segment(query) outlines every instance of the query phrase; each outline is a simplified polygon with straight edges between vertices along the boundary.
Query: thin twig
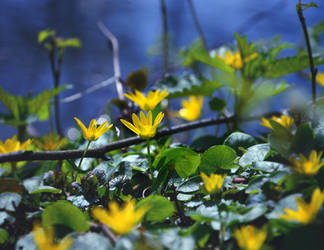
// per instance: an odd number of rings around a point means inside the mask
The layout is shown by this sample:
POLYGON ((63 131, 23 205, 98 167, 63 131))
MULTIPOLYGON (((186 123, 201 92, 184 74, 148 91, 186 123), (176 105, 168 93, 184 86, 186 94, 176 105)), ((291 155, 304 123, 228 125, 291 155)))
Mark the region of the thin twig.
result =
MULTIPOLYGON (((84 151, 82 150, 67 150, 63 151, 51 151, 47 152, 31 151, 19 151, 11 153, 5 154, 0 154, 0 163, 7 162, 23 161, 46 160, 57 160, 72 159, 76 159, 81 157, 84 151)), ((230 123, 235 120, 234 115, 229 117, 211 118, 196 121, 175 126, 168 128, 163 128, 156 134, 155 139, 165 136, 167 136, 186 131, 218 124, 230 123)), ((141 139, 140 137, 136 136, 114 142, 104 146, 93 149, 89 149, 84 157, 93 158, 105 158, 105 153, 114 150, 123 148, 144 142, 145 140, 141 139)), ((274 115, 278 116, 283 112, 270 112, 262 115, 255 116, 251 116, 247 118, 242 120, 242 122, 257 120, 261 119, 261 117, 271 117, 274 115)))
POLYGON ((86 95, 91 93, 97 90, 110 85, 111 84, 116 80, 114 79, 116 78, 112 77, 108 79, 92 86, 81 92, 79 92, 70 96, 64 98, 60 100, 60 103, 67 103, 72 102, 85 96, 86 95))
POLYGON ((163 32, 162 38, 163 46, 163 72, 164 74, 168 72, 169 66, 169 49, 168 28, 167 15, 167 11, 166 7, 165 0, 160 0, 161 14, 162 14, 163 32))
POLYGON ((192 16, 194 21, 195 26, 198 32, 201 39, 206 50, 208 50, 207 42, 205 38, 204 34, 199 21, 195 8, 193 3, 192 0, 187 0, 190 10, 192 16))
MULTIPOLYGON (((58 57, 57 67, 55 64, 55 60, 57 57, 55 51, 56 53, 55 42, 53 37, 52 44, 52 48, 53 49, 49 50, 49 56, 51 68, 52 73, 54 81, 54 86, 56 89, 59 85, 59 82, 61 73, 62 59, 62 55, 58 57)), ((62 130, 60 124, 60 119, 59 100, 59 95, 56 95, 54 98, 54 116, 57 133, 62 136, 63 135, 62 130)))
POLYGON ((121 73, 119 59, 119 47, 117 38, 112 34, 104 24, 100 21, 99 22, 98 20, 97 25, 99 29, 102 33, 108 40, 111 43, 112 47, 113 61, 114 75, 116 84, 116 88, 118 96, 119 99, 124 100, 123 89, 123 85, 121 79, 121 73))
POLYGON ((296 9, 299 19, 301 23, 305 39, 306 43, 309 60, 310 66, 311 75, 312 85, 312 99, 314 105, 316 102, 316 77, 318 69, 314 67, 314 63, 313 59, 312 50, 308 33, 305 19, 303 15, 303 12, 301 0, 299 0, 298 4, 296 5, 296 9))

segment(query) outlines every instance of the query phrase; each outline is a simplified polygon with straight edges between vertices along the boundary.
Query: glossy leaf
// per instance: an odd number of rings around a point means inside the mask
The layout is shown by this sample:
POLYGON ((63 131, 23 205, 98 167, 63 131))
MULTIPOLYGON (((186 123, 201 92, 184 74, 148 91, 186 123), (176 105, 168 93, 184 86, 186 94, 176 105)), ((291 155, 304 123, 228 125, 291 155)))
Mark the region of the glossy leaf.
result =
POLYGON ((223 168, 226 169, 232 166, 236 158, 236 154, 234 150, 231 148, 227 146, 223 145, 218 145, 210 148, 204 152, 201 159, 201 163, 199 167, 200 171, 209 174, 213 173, 223 168))

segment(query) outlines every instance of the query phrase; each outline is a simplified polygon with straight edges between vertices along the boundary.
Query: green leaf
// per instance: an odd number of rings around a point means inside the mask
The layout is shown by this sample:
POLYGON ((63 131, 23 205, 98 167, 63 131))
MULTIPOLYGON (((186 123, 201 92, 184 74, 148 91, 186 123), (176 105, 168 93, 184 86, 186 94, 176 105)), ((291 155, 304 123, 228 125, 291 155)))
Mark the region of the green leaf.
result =
MULTIPOLYGON (((305 69, 309 68, 309 57, 305 55, 306 56, 296 56, 281 58, 274 61, 268 64, 266 69, 265 76, 269 78, 278 78, 292 73, 299 72, 305 69)), ((324 64, 324 59, 320 57, 313 57, 315 66, 324 64)))
POLYGON ((50 29, 45 29, 47 30, 43 30, 39 32, 38 37, 38 43, 43 43, 47 38, 55 36, 56 32, 54 30, 50 29))
POLYGON ((192 193, 198 191, 200 188, 201 180, 200 176, 195 176, 191 178, 187 180, 186 180, 179 185, 176 189, 177 192, 184 193, 192 193))
POLYGON ((275 162, 267 161, 258 161, 253 163, 253 168, 257 170, 260 170, 264 172, 273 173, 277 171, 287 170, 285 169, 287 169, 284 164, 279 163, 275 162))
POLYGON ((73 206, 70 202, 66 201, 60 200, 45 208, 42 214, 42 222, 44 227, 47 228, 56 225, 63 225, 68 227, 72 229, 77 232, 85 232, 89 229, 89 225, 86 217, 77 207, 73 206))
POLYGON ((206 150, 211 147, 215 145, 218 145, 222 143, 222 138, 220 138, 216 136, 209 135, 205 135, 200 137, 199 137, 192 142, 191 147, 192 147, 196 150, 195 151, 201 152, 206 150))
POLYGON ((312 129, 309 125, 308 123, 304 123, 297 127, 296 133, 294 137, 293 144, 293 148, 294 152, 298 154, 300 153, 304 155, 305 156, 309 155, 311 151, 314 147, 315 141, 314 134, 312 129))
POLYGON ((131 89, 135 90, 143 91, 146 87, 148 82, 147 75, 147 71, 146 69, 143 69, 139 70, 129 73, 128 77, 127 75, 126 83, 131 89))
POLYGON ((225 63, 222 59, 216 56, 215 57, 211 57, 206 51, 203 51, 199 53, 195 53, 193 56, 195 60, 199 61, 208 65, 214 68, 216 68, 228 73, 233 73, 235 69, 225 63))
POLYGON ((158 175, 154 182, 153 181, 152 189, 155 190, 165 182, 170 172, 170 166, 168 164, 164 164, 164 163, 166 159, 165 157, 160 160, 159 161, 155 168, 158 169, 158 175))
POLYGON ((230 213, 228 217, 227 216, 227 221, 226 221, 228 224, 229 225, 237 221, 238 221, 241 223, 247 223, 253 221, 258 218, 265 214, 267 210, 267 206, 266 205, 261 203, 251 207, 249 207, 248 211, 242 214, 234 213, 230 213))
POLYGON ((6 212, 1 212, 0 210, 0 226, 1 226, 6 222, 13 223, 15 222, 15 218, 10 215, 6 212))
POLYGON ((183 97, 186 97, 191 95, 200 96, 211 96, 215 90, 219 88, 223 85, 216 80, 210 81, 201 77, 199 78, 192 74, 185 73, 179 77, 172 75, 167 75, 161 80, 160 80, 155 84, 156 88, 163 89, 167 89, 169 94, 168 99, 183 97))
POLYGON ((318 43, 320 43, 321 34, 324 32, 324 23, 323 21, 321 22, 316 25, 311 29, 310 36, 318 43))
POLYGON ((203 204, 204 205, 200 205, 196 210, 190 211, 186 214, 188 215, 194 220, 201 223, 202 222, 210 222, 214 220, 219 220, 219 210, 217 206, 216 205, 212 206, 207 206, 203 204))
POLYGON ((248 148, 247 152, 243 154, 239 161, 239 165, 243 167, 251 164, 255 162, 261 161, 265 160, 265 158, 270 150, 270 145, 268 144, 258 144, 248 148))
POLYGON ((89 201, 83 196, 85 195, 72 195, 68 197, 67 200, 72 202, 73 205, 81 209, 85 209, 91 205, 89 201))
POLYGON ((6 116, 4 115, 0 115, 3 117, 0 121, 4 123, 9 125, 16 126, 26 125, 37 120, 44 120, 48 119, 49 115, 49 108, 51 104, 49 101, 66 87, 62 86, 58 88, 54 88, 50 90, 46 90, 41 93, 32 99, 30 96, 23 97, 19 96, 14 96, 6 92, 0 87, 0 102, 6 107, 10 114, 6 116))
POLYGON ((6 193, 0 193, 0 210, 13 211, 17 210, 16 209, 16 207, 18 207, 20 203, 22 198, 19 194, 15 193, 4 192, 6 193))
POLYGON ((69 38, 67 39, 63 39, 65 40, 61 43, 59 47, 65 48, 68 47, 80 48, 81 46, 81 41, 77 38, 69 38))
POLYGON ((268 141, 272 149, 279 153, 280 154, 285 157, 289 157, 290 153, 291 155, 292 142, 291 138, 286 136, 283 136, 279 134, 269 134, 268 137, 268 141))
POLYGON ((223 100, 219 98, 215 97, 213 97, 209 102, 209 106, 211 110, 218 111, 222 111, 226 106, 226 102, 223 100))
POLYGON ((63 86, 57 88, 53 88, 49 90, 45 90, 32 99, 25 104, 28 105, 29 114, 35 115, 37 116, 39 120, 47 120, 49 116, 49 106, 51 105, 50 100, 57 95, 67 87, 63 86))
POLYGON ((147 207, 146 206, 150 207, 150 208, 147 213, 146 212, 145 218, 150 221, 154 221, 158 222, 163 221, 168 217, 172 215, 175 211, 174 204, 166 198, 162 196, 156 195, 150 195, 150 196, 142 200, 137 204, 137 208, 139 208, 143 206, 147 207))
POLYGON ((61 193, 62 191, 63 190, 59 189, 49 186, 45 186, 44 184, 44 186, 40 186, 35 190, 31 192, 31 194, 46 193, 61 193))
POLYGON ((175 169, 178 175, 183 178, 186 178, 195 173, 199 165, 200 161, 200 156, 195 152, 188 148, 169 148, 158 155, 156 159, 153 164, 155 168, 157 167, 160 161, 165 157, 164 164, 169 164, 173 163, 175 167, 175 169))
POLYGON ((235 151, 231 148, 227 146, 223 145, 217 145, 210 148, 204 152, 201 158, 201 163, 199 167, 200 171, 207 173, 205 174, 209 174, 213 173, 222 168, 226 168, 232 165, 233 165, 235 158, 236 160, 236 155, 235 151))
POLYGON ((9 235, 7 231, 5 229, 1 228, 0 229, 0 244, 4 244, 8 239, 9 235))
POLYGON ((239 149, 242 148, 246 149, 256 144, 256 140, 250 135, 240 132, 234 132, 227 137, 224 142, 224 145, 228 146, 234 149, 238 155, 242 155, 242 150, 239 149))
POLYGON ((215 68, 217 68, 225 72, 232 73, 234 72, 234 69, 230 66, 226 64, 223 60, 215 56, 216 57, 211 57, 205 49, 201 40, 200 40, 192 46, 186 53, 186 57, 184 62, 184 66, 191 66, 195 61, 201 62, 215 68))
POLYGON ((307 10, 305 9, 312 7, 319 8, 320 6, 314 2, 312 2, 308 4, 301 4, 301 5, 303 8, 303 10, 307 10))

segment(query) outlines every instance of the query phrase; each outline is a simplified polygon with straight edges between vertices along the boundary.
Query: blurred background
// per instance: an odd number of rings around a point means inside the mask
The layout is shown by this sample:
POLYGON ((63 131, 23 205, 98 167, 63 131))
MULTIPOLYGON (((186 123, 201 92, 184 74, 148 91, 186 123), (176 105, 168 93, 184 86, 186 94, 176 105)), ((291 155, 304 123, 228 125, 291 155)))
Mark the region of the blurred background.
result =
MULTIPOLYGON (((35 95, 45 89, 53 87, 53 81, 48 54, 45 48, 38 44, 37 39, 39 31, 50 28, 55 30, 60 37, 75 37, 81 40, 82 45, 80 49, 68 48, 64 54, 61 84, 67 84, 74 87, 61 93, 60 98, 66 97, 95 85, 113 76, 112 54, 107 45, 106 39, 99 30, 96 24, 100 19, 118 39, 120 51, 120 62, 122 78, 126 78, 130 72, 143 68, 148 68, 150 83, 152 83, 162 75, 162 58, 160 54, 152 55, 160 42, 163 28, 160 0, 68 0, 32 0, 28 1, 20 0, 1 0, 0 5, 0 85, 6 91, 15 95, 26 95, 31 92, 35 95)), ((298 44, 304 44, 301 27, 296 12, 296 0, 251 0, 247 1, 237 0, 218 1, 210 0, 192 0, 209 48, 214 48, 234 41, 234 32, 247 35, 248 40, 267 39, 279 34, 283 41, 298 44)), ((75 125, 74 116, 88 124, 91 118, 98 117, 105 109, 105 105, 108 100, 117 96, 115 86, 112 84, 70 103, 61 104, 61 120, 64 133, 71 127, 75 125)), ((187 0, 165 0, 169 34, 172 39, 172 52, 191 44, 198 36, 187 0)), ((312 26, 323 19, 323 8, 311 8, 304 12, 308 26, 312 26)), ((16 133, 16 128, 0 125, 0 139, 7 139, 16 133)), ((48 122, 38 122, 33 124, 38 134, 47 133, 49 129, 48 122)), ((289 84, 298 85, 304 84, 305 80, 294 74, 286 78, 289 84)), ((278 100, 281 104, 286 105, 281 95, 278 100)), ((0 103, 0 112, 5 112, 5 108, 0 103)), ((209 116, 207 111, 204 116, 209 116)))

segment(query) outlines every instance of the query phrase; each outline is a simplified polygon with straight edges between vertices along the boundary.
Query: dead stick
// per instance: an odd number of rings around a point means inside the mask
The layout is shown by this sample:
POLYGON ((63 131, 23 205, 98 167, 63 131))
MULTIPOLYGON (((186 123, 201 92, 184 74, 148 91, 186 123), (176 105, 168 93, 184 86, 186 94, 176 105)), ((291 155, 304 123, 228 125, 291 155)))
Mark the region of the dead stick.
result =
POLYGON ((113 63, 114 72, 116 87, 118 98, 122 100, 124 99, 123 91, 123 87, 121 79, 121 73, 119 59, 119 47, 117 38, 112 34, 104 24, 100 21, 98 21, 97 24, 98 27, 103 34, 108 40, 111 44, 112 45, 113 63))

